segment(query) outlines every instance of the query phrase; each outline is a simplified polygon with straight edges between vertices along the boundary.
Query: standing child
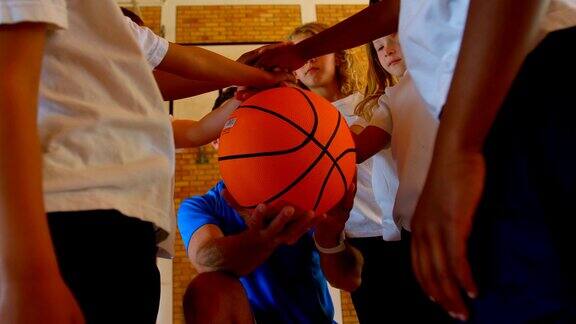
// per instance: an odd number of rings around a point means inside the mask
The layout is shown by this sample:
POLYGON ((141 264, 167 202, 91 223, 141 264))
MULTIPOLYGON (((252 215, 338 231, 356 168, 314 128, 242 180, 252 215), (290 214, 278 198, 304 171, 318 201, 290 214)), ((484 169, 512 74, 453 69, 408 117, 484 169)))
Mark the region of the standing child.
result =
POLYGON ((184 65, 183 73, 188 77, 226 83, 238 78, 244 83, 274 84, 273 76, 204 51, 170 46, 163 51, 154 51, 154 47, 168 44, 153 38, 150 53, 164 53, 164 56, 150 55, 147 62, 114 2, 110 0, 88 1, 42 0, 18 1, 0 0, 0 323, 81 323, 83 315, 89 323, 107 323, 113 313, 114 321, 130 323, 155 323, 159 298, 159 275, 155 262, 158 242, 166 238, 171 229, 172 215, 171 179, 174 167, 174 148, 171 126, 149 66, 156 66, 174 72, 184 65), (222 68, 222 64, 230 66, 235 72, 222 68))
POLYGON ((356 114, 362 117, 351 127, 359 133, 356 138, 357 146, 363 157, 374 155, 373 176, 374 195, 386 204, 391 223, 396 225, 397 239, 377 249, 371 249, 372 260, 380 265, 381 271, 372 275, 379 276, 385 285, 377 286, 365 286, 362 294, 358 291, 356 298, 362 298, 369 317, 359 317, 362 322, 370 323, 376 320, 384 307, 390 310, 399 309, 405 305, 411 305, 411 313, 387 312, 385 319, 395 323, 425 322, 430 323, 448 323, 451 319, 429 300, 418 285, 411 268, 410 249, 410 235, 397 220, 396 213, 392 213, 392 205, 396 211, 398 198, 406 181, 402 181, 405 169, 400 167, 397 171, 395 160, 398 153, 398 139, 404 117, 410 113, 404 111, 407 107, 390 106, 390 95, 397 92, 405 81, 406 67, 396 33, 375 40, 367 45, 369 61, 368 83, 365 93, 365 99, 356 107, 356 114), (375 151, 373 146, 376 138, 382 137, 383 131, 389 140, 386 150, 375 151), (395 278, 389 281, 381 278, 395 278), (395 188, 391 193, 390 187, 395 188))
MULTIPOLYGON (((351 294, 359 319, 363 323, 377 322, 384 319, 394 322, 426 320, 431 323, 441 322, 445 318, 425 296, 419 288, 410 268, 409 240, 400 241, 400 231, 393 218, 392 213, 398 183, 395 167, 390 148, 391 119, 389 110, 385 105, 377 108, 380 95, 387 86, 391 86, 405 73, 405 67, 395 34, 375 41, 370 47, 372 60, 370 61, 372 81, 369 85, 366 100, 362 100, 358 87, 358 76, 355 70, 355 58, 345 51, 325 55, 308 60, 305 65, 294 72, 296 77, 301 84, 332 102, 345 117, 355 135, 358 162, 357 191, 350 217, 345 228, 347 240, 362 252, 365 261, 362 273, 362 285, 351 294), (391 311, 382 318, 382 309, 394 310, 407 304, 412 305, 414 312, 407 314, 391 311), (354 111, 359 102, 360 117, 356 116, 354 111), (377 59, 382 56, 382 65, 377 59)), ((297 43, 326 29, 326 25, 310 23, 299 27, 290 35, 290 40, 297 43)))

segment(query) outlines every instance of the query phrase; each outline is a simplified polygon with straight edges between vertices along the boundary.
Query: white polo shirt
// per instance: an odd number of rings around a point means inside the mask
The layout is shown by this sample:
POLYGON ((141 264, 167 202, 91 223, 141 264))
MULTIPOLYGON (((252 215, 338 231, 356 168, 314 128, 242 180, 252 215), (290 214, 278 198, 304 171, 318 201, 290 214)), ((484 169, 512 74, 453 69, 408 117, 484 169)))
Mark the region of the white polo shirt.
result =
MULTIPOLYGON (((382 212, 382 219, 381 234, 384 240, 389 241, 393 241, 400 240, 400 228, 396 224, 393 215, 393 210, 399 183, 396 166, 390 146, 381 150, 371 158, 372 162, 372 187, 374 196, 379 207, 382 212)), ((372 126, 377 127, 391 134, 393 129, 392 124, 392 117, 388 105, 383 101, 381 96, 378 102, 378 106, 374 110, 370 123, 360 117, 353 123, 363 127, 372 126)))
MULTIPOLYGON (((383 227, 383 211, 378 203, 373 190, 372 171, 374 158, 370 158, 365 161, 357 165, 357 173, 356 194, 350 216, 345 226, 345 230, 347 237, 376 237, 382 235, 383 227)), ((356 105, 361 101, 364 96, 357 92, 332 103, 341 113, 349 125, 354 124, 358 117, 354 113, 356 105)), ((389 208, 387 216, 392 220, 392 209, 389 208)), ((390 239, 388 236, 384 239, 390 239)))
MULTIPOLYGON (((402 0, 401 4, 399 26, 398 31, 402 48, 406 63, 416 86, 432 113, 438 116, 446 100, 458 56, 469 7, 469 0, 436 0, 432 1, 412 0, 402 0)), ((540 34, 533 47, 549 32, 576 25, 576 0, 551 0, 547 13, 540 25, 540 34)))
MULTIPOLYGON (((433 1, 411 0, 401 0, 399 30, 400 41, 409 73, 394 87, 387 89, 387 102, 391 108, 394 124, 392 139, 392 146, 399 173, 400 183, 394 209, 395 218, 400 226, 410 230, 410 223, 424 184, 432 157, 435 139, 438 126, 438 117, 446 100, 450 86, 459 52, 468 11, 469 0, 437 0, 433 1)), ((546 15, 541 24, 539 37, 535 42, 534 47, 548 32, 576 25, 576 0, 552 0, 546 15)))
MULTIPOLYGON (((151 222, 159 229, 159 236, 165 238, 173 227, 172 203, 172 179, 174 171, 174 146, 171 125, 158 88, 151 72, 150 65, 159 64, 160 60, 152 58, 148 63, 115 2, 111 0, 86 1, 58 0, 0 0, 0 24, 10 24, 22 22, 43 22, 49 24, 42 66, 39 97, 38 126, 42 149, 44 200, 47 212, 104 209, 116 209, 126 215, 151 222)), ((162 42, 157 40, 144 42, 157 45, 153 52, 163 55, 158 48, 162 42)))

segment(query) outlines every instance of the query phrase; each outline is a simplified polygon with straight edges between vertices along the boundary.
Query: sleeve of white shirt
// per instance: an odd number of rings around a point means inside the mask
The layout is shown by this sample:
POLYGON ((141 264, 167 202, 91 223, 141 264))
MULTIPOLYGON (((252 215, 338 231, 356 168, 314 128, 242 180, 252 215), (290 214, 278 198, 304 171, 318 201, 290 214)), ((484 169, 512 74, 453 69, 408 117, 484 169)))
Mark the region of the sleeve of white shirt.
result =
POLYGON ((359 126, 363 128, 364 128, 370 125, 363 117, 359 116, 354 116, 350 124, 350 126, 359 126))
POLYGON ((139 26, 126 16, 125 19, 131 32, 135 38, 141 50, 151 67, 154 68, 159 65, 167 53, 169 44, 167 40, 157 35, 148 28, 139 26))
POLYGON ((13 24, 25 22, 47 23, 52 29, 64 29, 68 27, 68 15, 66 1, 64 0, 0 0, 0 25, 5 24, 13 24))
POLYGON ((378 101, 378 106, 374 109, 372 119, 371 117, 370 124, 371 126, 375 126, 382 129, 390 134, 391 134, 392 130, 392 120, 390 110, 388 106, 385 101, 386 99, 386 95, 382 95, 378 101))

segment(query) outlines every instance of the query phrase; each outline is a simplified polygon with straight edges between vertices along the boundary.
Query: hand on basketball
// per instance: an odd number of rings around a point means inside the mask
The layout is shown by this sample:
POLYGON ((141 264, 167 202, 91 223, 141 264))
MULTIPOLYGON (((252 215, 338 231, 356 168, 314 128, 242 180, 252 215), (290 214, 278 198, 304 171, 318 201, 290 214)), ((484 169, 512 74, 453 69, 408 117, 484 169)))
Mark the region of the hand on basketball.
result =
POLYGON ((273 68, 279 68, 285 71, 290 72, 296 70, 305 64, 307 60, 301 51, 299 46, 291 42, 286 42, 276 46, 264 47, 260 49, 256 63, 257 66, 261 66, 268 69, 273 68))
MULTIPOLYGON (((273 44, 270 44, 245 53, 238 58, 237 62, 249 65, 258 67, 257 62, 263 52, 268 50, 285 46, 285 43, 277 43, 273 44)), ((293 74, 289 71, 273 68, 268 69, 264 69, 272 75, 277 84, 281 85, 286 82, 291 83, 295 82, 295 78, 293 74)), ((257 88, 248 88, 250 95, 244 97, 246 98, 238 100, 246 100, 252 95, 263 89, 263 88, 255 89, 257 88)))
POLYGON ((258 205, 256 209, 250 210, 240 208, 228 191, 225 188, 222 192, 223 197, 227 200, 229 204, 239 211, 244 217, 248 226, 248 230, 252 232, 266 242, 270 242, 276 246, 283 244, 293 244, 299 240, 301 236, 307 232, 326 216, 316 216, 313 211, 302 211, 281 202, 267 205, 263 204, 258 205))
POLYGON ((256 64, 262 53, 268 50, 270 50, 276 48, 285 46, 288 43, 281 42, 280 43, 276 43, 263 46, 243 54, 237 59, 237 62, 253 66, 256 66, 256 64))
POLYGON ((481 153, 453 153, 447 161, 434 161, 413 218, 412 225, 412 260, 414 272, 424 291, 454 317, 463 320, 467 319, 468 311, 461 295, 462 290, 466 291, 470 297, 477 295, 477 291, 467 259, 467 244, 472 225, 472 220, 482 192, 485 170, 483 157, 481 153))

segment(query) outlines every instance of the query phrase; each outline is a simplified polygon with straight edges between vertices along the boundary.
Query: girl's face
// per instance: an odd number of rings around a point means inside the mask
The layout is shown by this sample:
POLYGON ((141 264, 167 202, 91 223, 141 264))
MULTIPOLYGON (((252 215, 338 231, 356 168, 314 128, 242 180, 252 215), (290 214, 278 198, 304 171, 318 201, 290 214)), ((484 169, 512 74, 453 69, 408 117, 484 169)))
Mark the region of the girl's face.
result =
POLYGON ((372 41, 377 53, 378 59, 382 66, 387 72, 396 77, 402 77, 406 71, 406 67, 401 50, 397 35, 396 33, 377 39, 372 41))
MULTIPOLYGON (((294 72, 296 78, 309 88, 311 89, 331 86, 337 83, 336 76, 337 67, 335 54, 333 53, 308 60, 306 64, 294 72)), ((298 35, 292 38, 293 43, 297 43, 309 37, 305 35, 298 35)))

